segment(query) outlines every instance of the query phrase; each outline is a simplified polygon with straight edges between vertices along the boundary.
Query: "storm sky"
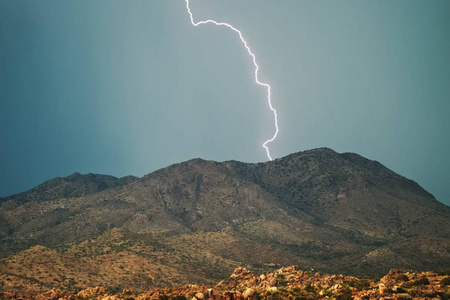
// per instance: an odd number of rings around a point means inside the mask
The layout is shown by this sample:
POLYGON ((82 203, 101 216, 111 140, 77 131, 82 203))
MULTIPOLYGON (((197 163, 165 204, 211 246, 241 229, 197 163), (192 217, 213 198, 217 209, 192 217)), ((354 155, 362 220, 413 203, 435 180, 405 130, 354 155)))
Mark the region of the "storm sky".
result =
MULTIPOLYGON (((261 144, 274 135, 273 116, 266 103, 265 89, 255 84, 253 64, 235 33, 229 29, 212 25, 192 26, 183 0, 39 0, 0 0, 0 197, 27 190, 51 178, 70 175, 75 172, 141 176, 163 167, 197 157, 216 161, 235 160, 250 162, 266 161, 267 157, 261 144)), ((450 1, 446 0, 306 0, 220 0, 190 0, 195 20, 213 19, 229 23, 241 30, 257 57, 261 80, 271 85, 273 104, 278 111, 280 135, 269 147, 273 158, 280 158, 291 153, 319 147, 328 147, 338 152, 353 152, 380 162, 394 171, 417 182, 443 203, 450 205, 450 1)))

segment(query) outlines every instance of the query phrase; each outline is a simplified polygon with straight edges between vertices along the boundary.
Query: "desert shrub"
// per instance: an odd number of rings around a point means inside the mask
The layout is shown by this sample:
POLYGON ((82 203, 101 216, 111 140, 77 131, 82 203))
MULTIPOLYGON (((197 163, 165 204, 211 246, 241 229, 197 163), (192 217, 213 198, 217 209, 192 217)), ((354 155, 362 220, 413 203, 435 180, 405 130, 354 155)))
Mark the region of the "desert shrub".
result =
POLYGON ((313 295, 314 294, 309 293, 306 291, 299 288, 295 288, 291 290, 290 289, 290 294, 288 298, 291 299, 298 300, 302 300, 311 299, 313 295))
POLYGON ((353 299, 352 294, 352 292, 349 287, 346 287, 346 288, 343 293, 343 294, 337 296, 336 299, 337 300, 351 300, 353 299))
POLYGON ((401 287, 397 287, 396 291, 394 292, 399 293, 407 293, 407 289, 406 291, 405 289, 401 287))
POLYGON ((279 300, 284 299, 283 295, 278 291, 273 291, 275 292, 268 292, 265 298, 267 300, 279 300))
POLYGON ((277 286, 286 286, 287 284, 287 282, 284 275, 283 274, 279 274, 277 277, 277 286))
POLYGON ((450 300, 450 292, 444 293, 446 292, 443 292, 439 293, 439 296, 441 300, 450 300))
POLYGON ((353 299, 352 295, 343 294, 338 296, 337 295, 336 300, 351 300, 353 299))
POLYGON ((304 290, 308 292, 314 292, 314 286, 310 285, 312 284, 308 282, 307 285, 306 284, 304 290))
POLYGON ((450 277, 446 277, 444 278, 440 281, 440 285, 443 286, 445 286, 450 285, 450 277))
POLYGON ((375 276, 370 278, 372 282, 379 282, 381 280, 381 276, 375 276))
POLYGON ((414 286, 414 282, 410 281, 408 282, 406 282, 401 285, 401 288, 406 289, 412 288, 414 286))
POLYGON ((356 281, 352 280, 353 281, 345 281, 342 283, 346 284, 351 287, 355 287, 355 285, 356 281))
POLYGON ((424 295, 424 293, 420 291, 413 289, 409 290, 408 289, 408 294, 414 298, 423 297, 424 295))
POLYGON ((403 274, 401 275, 396 278, 396 282, 405 282, 409 281, 409 279, 407 275, 403 274))
POLYGON ((370 288, 370 281, 366 279, 360 279, 354 283, 354 287, 360 291, 365 290, 369 288, 370 288))
POLYGON ((441 276, 450 275, 450 268, 446 268, 448 269, 444 269, 442 270, 436 271, 437 275, 441 276))
POLYGON ((419 285, 429 285, 430 283, 428 278, 426 277, 422 277, 422 278, 414 282, 414 285, 418 286, 419 285))
POLYGON ((182 295, 176 295, 178 296, 173 296, 168 299, 170 300, 186 300, 186 297, 182 295))
POLYGON ((419 280, 406 282, 401 285, 402 288, 406 289, 411 288, 415 286, 425 285, 429 285, 430 283, 428 278, 426 277, 424 277, 420 279, 419 280))

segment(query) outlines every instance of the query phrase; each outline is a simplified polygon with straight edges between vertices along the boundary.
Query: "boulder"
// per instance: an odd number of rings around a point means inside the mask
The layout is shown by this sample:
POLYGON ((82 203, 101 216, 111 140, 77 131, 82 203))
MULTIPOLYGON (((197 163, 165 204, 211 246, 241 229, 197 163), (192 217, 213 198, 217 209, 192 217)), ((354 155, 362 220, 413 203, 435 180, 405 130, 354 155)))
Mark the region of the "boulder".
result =
POLYGON ((194 297, 199 300, 203 300, 205 298, 204 295, 205 294, 198 292, 200 293, 196 293, 194 297))
POLYGON ((250 298, 255 294, 255 290, 252 288, 247 288, 242 295, 243 295, 244 299, 246 299, 250 298))
POLYGON ((379 292, 380 294, 384 294, 388 292, 388 289, 385 284, 381 283, 379 286, 379 292))

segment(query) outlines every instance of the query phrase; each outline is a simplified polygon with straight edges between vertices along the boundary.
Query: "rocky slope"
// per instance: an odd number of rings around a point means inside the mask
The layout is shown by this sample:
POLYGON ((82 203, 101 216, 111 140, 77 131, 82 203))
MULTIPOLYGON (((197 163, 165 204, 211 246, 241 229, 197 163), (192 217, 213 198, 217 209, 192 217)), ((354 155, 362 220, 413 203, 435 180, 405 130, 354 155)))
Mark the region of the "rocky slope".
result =
POLYGON ((21 293, 7 291, 0 294, 0 299, 49 299, 88 299, 107 300, 118 299, 159 300, 163 299, 170 300, 247 300, 300 299, 335 299, 339 300, 356 299, 390 299, 394 300, 419 299, 430 299, 434 298, 446 300, 450 298, 450 269, 439 272, 426 272, 412 273, 394 269, 381 278, 364 278, 341 275, 331 275, 299 270, 296 266, 279 269, 269 273, 261 274, 255 274, 243 268, 237 268, 230 277, 214 285, 209 286, 197 285, 173 286, 149 290, 141 292, 125 289, 120 292, 109 291, 102 287, 91 287, 78 292, 54 289, 40 293, 36 293, 30 290, 25 290, 21 293))
POLYGON ((378 163, 350 153, 339 154, 326 147, 298 153, 266 163, 250 164, 232 161, 221 163, 196 159, 167 167, 140 178, 128 177, 119 179, 108 175, 78 174, 51 180, 27 192, 0 200, 0 285, 0 289, 10 283, 18 290, 25 285, 41 291, 54 287, 72 290, 98 285, 110 288, 130 288, 144 290, 154 287, 186 283, 211 284, 224 278, 240 265, 255 271, 264 272, 286 265, 298 265, 302 268, 353 275, 374 275, 386 273, 391 268, 430 270, 450 267, 450 226, 450 208, 442 204, 416 183, 397 174, 378 163))

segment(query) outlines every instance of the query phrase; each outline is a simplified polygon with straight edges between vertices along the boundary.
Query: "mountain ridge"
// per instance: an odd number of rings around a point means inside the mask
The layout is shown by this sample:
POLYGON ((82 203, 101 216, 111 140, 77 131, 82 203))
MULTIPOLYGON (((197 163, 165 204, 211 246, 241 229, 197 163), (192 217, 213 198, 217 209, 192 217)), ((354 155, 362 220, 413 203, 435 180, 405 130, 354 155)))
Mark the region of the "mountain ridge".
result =
POLYGON ((234 161, 218 162, 199 159, 194 159, 157 170, 140 178, 128 177, 121 179, 109 175, 77 174, 48 182, 29 191, 0 200, 0 275, 0 282, 9 278, 25 284, 22 277, 28 274, 43 287, 53 283, 51 276, 58 278, 57 287, 86 287, 85 277, 89 274, 92 281, 109 287, 124 282, 140 289, 165 285, 186 283, 194 271, 197 284, 208 283, 222 279, 236 267, 245 266, 252 270, 265 271, 288 265, 298 265, 305 269, 313 268, 324 272, 363 275, 382 274, 393 268, 426 270, 450 267, 450 229, 441 225, 450 223, 450 208, 439 202, 416 183, 386 168, 382 164, 351 153, 339 154, 327 147, 295 153, 269 162, 251 164, 234 161), (48 258, 40 257, 50 250, 61 271, 55 270, 48 258), (16 261, 23 261, 28 266, 20 271, 16 261), (62 280, 68 271, 73 281, 62 280), (90 265, 100 265, 101 269, 93 269, 90 265), (113 274, 106 273, 107 269, 114 270, 113 274))
POLYGON ((63 197, 75 197, 84 196, 114 187, 128 184, 139 178, 131 175, 118 178, 111 175, 95 174, 94 173, 82 174, 77 172, 65 177, 57 177, 46 181, 27 191, 0 198, 0 202, 9 200, 18 199, 25 200, 30 197, 32 200, 47 201, 63 197), (56 188, 58 189, 55 191, 51 191, 56 188), (36 199, 37 196, 40 199, 36 199))

